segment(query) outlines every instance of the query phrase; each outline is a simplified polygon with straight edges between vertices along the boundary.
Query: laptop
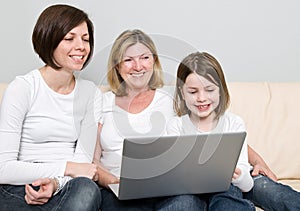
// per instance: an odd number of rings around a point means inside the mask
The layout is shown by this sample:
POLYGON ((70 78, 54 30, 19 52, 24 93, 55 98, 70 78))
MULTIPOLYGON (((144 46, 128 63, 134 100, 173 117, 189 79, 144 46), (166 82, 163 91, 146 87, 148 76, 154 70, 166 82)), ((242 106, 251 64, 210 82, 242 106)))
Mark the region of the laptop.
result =
POLYGON ((121 200, 135 199, 176 195, 185 194, 200 194, 205 193, 220 192, 228 190, 231 183, 233 174, 246 136, 246 132, 235 132, 233 133, 224 133, 177 136, 146 137, 124 138, 122 161, 119 184, 110 184, 109 186, 116 196, 121 200))

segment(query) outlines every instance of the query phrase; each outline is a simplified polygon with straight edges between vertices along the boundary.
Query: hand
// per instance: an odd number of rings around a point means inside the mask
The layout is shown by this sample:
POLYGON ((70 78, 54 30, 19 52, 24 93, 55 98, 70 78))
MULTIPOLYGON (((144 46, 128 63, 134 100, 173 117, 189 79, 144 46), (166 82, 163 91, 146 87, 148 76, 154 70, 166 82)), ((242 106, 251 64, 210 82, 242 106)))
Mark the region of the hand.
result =
POLYGON ((72 178, 81 177, 86 177, 95 181, 99 180, 98 179, 97 170, 97 166, 96 164, 88 163, 83 163, 67 162, 67 166, 65 171, 65 175, 67 176, 71 176, 72 178))
POLYGON ((265 165, 264 166, 259 164, 255 164, 254 166, 253 164, 253 170, 251 175, 254 176, 259 176, 257 175, 261 174, 268 177, 274 181, 277 181, 277 178, 275 174, 265 165))
POLYGON ((107 170, 105 169, 101 166, 99 166, 98 169, 98 184, 104 187, 109 188, 108 185, 111 184, 119 183, 119 178, 118 178, 112 174, 107 170))
POLYGON ((26 184, 25 187, 25 197, 24 197, 27 204, 36 205, 41 205, 47 203, 50 198, 51 198, 57 187, 57 186, 56 182, 52 179, 48 178, 43 178, 37 180, 32 183, 33 186, 39 186, 39 190, 37 191, 33 189, 30 185, 26 184))
POLYGON ((277 181, 277 177, 276 176, 270 169, 266 163, 260 155, 253 149, 248 145, 248 158, 250 165, 254 166, 253 167, 252 176, 257 176, 260 174, 264 175, 275 181, 277 181))
POLYGON ((233 179, 237 179, 241 174, 241 170, 238 168, 236 168, 234 172, 232 180, 233 179))

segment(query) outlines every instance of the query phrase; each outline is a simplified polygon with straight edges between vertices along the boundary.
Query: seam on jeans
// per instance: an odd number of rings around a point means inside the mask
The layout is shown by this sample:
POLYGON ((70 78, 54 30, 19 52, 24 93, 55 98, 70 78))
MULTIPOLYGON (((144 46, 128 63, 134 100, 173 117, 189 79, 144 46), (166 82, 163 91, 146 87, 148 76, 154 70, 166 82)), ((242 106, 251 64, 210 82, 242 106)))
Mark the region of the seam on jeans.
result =
POLYGON ((256 210, 256 208, 253 202, 247 199, 245 199, 250 205, 251 209, 252 207, 254 211, 256 210))
MULTIPOLYGON (((0 189, 2 189, 0 191, 4 193, 2 194, 6 194, 18 199, 19 200, 23 201, 26 199, 24 197, 26 196, 22 197, 18 196, 20 195, 14 194, 8 191, 4 188, 3 187, 2 185, 0 189)), ((25 186, 24 187, 25 189, 25 186)))
POLYGON ((53 197, 59 197, 62 199, 58 200, 58 204, 55 210, 59 210, 60 209, 63 202, 67 196, 69 192, 70 189, 69 184, 70 186, 70 181, 68 181, 61 191, 60 192, 60 193, 53 197), (63 196, 62 194, 63 192, 63 196))

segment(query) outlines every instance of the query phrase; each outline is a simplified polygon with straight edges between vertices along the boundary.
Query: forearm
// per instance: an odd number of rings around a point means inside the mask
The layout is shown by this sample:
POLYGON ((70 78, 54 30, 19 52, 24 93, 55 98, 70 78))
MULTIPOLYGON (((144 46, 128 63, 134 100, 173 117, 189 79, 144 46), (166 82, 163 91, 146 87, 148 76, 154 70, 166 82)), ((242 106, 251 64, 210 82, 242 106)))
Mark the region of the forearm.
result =
POLYGON ((264 175, 275 181, 277 181, 277 177, 273 171, 272 173, 272 171, 260 155, 253 150, 249 145, 248 147, 248 154, 249 162, 253 167, 252 176, 256 176, 260 174, 263 175, 264 175))
POLYGON ((29 184, 38 179, 43 178, 51 178, 55 176, 62 176, 64 175, 65 167, 65 162, 57 163, 33 163, 18 161, 7 161, 9 162, 4 162, 0 164, 0 180, 2 184, 6 184, 19 185, 29 184))
POLYGON ((248 145, 248 160, 250 164, 250 165, 254 166, 258 164, 263 166, 267 166, 265 162, 259 154, 252 148, 248 145))

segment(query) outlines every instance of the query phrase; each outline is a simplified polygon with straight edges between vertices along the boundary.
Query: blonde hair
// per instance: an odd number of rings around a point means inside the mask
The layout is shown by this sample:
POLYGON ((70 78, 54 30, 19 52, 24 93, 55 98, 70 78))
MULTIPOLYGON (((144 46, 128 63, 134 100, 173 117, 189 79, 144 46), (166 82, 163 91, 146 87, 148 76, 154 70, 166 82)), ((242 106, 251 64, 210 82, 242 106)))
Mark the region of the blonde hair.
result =
POLYGON ((123 58, 127 48, 137 43, 140 43, 146 46, 151 52, 153 56, 154 60, 154 69, 153 74, 149 82, 149 88, 154 90, 163 86, 164 85, 163 80, 163 75, 161 65, 158 57, 156 48, 151 38, 140 30, 136 29, 134 30, 127 30, 120 34, 113 44, 108 61, 108 66, 107 79, 111 89, 117 96, 123 96, 127 95, 125 84, 123 79, 119 73, 118 69, 123 58))
POLYGON ((184 58, 178 67, 177 74, 177 78, 175 91, 174 98, 174 110, 178 116, 181 116, 190 113, 186 105, 181 92, 182 88, 185 83, 186 79, 191 73, 195 73, 205 78, 219 87, 220 91, 220 101, 218 106, 216 109, 216 119, 217 119, 224 114, 228 107, 230 102, 230 98, 223 71, 221 66, 217 60, 210 54, 205 52, 201 53, 199 52, 192 53, 184 58))

